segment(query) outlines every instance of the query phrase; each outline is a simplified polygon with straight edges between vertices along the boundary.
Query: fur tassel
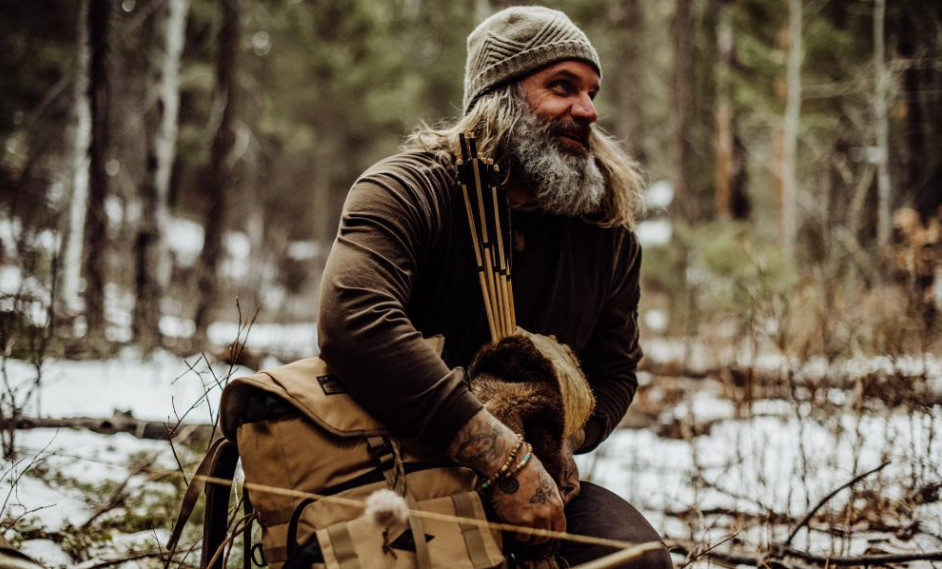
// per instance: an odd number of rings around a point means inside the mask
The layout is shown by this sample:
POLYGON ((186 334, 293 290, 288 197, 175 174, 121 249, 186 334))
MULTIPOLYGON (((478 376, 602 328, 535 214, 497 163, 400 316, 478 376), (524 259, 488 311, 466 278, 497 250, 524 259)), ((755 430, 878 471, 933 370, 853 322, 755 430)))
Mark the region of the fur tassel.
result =
POLYGON ((403 528, 407 524, 409 511, 407 504, 403 497, 388 489, 380 489, 369 495, 365 502, 364 516, 381 529, 387 530, 403 528))

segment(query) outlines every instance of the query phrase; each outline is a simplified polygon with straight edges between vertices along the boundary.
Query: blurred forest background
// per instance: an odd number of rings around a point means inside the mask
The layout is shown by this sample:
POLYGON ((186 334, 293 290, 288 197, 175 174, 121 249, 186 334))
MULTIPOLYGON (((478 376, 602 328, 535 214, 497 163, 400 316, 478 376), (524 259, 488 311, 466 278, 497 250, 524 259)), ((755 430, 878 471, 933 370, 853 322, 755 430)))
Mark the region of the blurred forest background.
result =
MULTIPOLYGON (((817 567, 942 559, 942 321, 942 2, 926 0, 546 0, 584 28, 601 54, 604 70, 599 125, 616 135, 647 172, 647 212, 636 229, 644 246, 640 388, 623 427, 580 465, 581 473, 628 498, 668 538, 678 562, 817 567)), ((459 114, 467 35, 481 19, 512 2, 493 0, 0 0, 0 442, 3 448, 0 534, 53 567, 101 567, 166 556, 161 543, 212 431, 220 389, 233 374, 315 355, 318 284, 347 190, 362 170, 395 150, 419 121, 437 122, 459 114), (225 349, 235 339, 249 350, 225 349)), ((192 548, 173 557, 184 568, 192 548)), ((198 526, 185 538, 198 547, 198 526)))
MULTIPOLYGON (((134 342, 148 352, 161 345, 182 354, 206 347, 209 324, 238 317, 235 303, 260 321, 309 322, 316 318, 317 287, 347 189, 361 170, 392 151, 419 121, 436 122, 459 113, 466 35, 483 17, 513 2, 482 0, 440 3, 420 0, 269 0, 6 0, 0 4, 0 200, 4 326, 25 329, 55 324, 48 348, 74 356, 106 354, 116 346, 134 342)), ((926 1, 725 0, 585 0, 549 1, 585 28, 600 52, 604 67, 600 125, 617 136, 649 174, 648 215, 639 229, 645 247, 643 320, 650 334, 750 338, 824 355, 921 349, 929 346, 941 296, 934 283, 940 266, 942 182, 942 3, 926 1)))

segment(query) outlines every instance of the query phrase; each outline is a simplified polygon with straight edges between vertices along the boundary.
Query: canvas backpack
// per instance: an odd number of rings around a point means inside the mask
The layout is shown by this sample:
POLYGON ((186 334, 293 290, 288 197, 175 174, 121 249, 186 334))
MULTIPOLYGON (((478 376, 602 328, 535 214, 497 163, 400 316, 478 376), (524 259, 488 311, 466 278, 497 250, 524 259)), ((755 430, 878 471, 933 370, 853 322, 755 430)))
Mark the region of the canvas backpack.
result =
MULTIPOLYGON (((394 438, 385 426, 361 408, 343 389, 320 358, 310 358, 230 381, 223 391, 220 407, 220 423, 223 436, 212 444, 189 487, 168 547, 173 550, 202 489, 205 475, 231 482, 240 456, 248 490, 245 502, 262 528, 262 544, 250 549, 250 526, 243 527, 245 567, 251 559, 274 569, 321 568, 329 569, 414 568, 484 569, 504 566, 500 532, 469 523, 409 516, 409 526, 399 535, 389 536, 362 515, 363 508, 304 496, 309 493, 362 500, 378 489, 389 488, 404 496, 410 508, 461 518, 486 519, 473 471, 454 462, 435 449, 411 440, 394 438)), ((226 540, 230 486, 222 483, 207 483, 201 568, 222 569, 224 556, 217 553, 226 540)), ((444 338, 427 339, 440 353, 444 338)))

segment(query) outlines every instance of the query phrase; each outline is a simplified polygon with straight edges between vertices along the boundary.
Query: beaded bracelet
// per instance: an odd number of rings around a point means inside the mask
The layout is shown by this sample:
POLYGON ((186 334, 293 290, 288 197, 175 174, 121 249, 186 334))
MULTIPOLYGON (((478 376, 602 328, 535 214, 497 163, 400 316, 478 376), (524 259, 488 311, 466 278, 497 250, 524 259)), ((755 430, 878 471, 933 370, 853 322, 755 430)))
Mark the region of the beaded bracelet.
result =
POLYGON ((531 459, 533 455, 532 450, 532 446, 530 443, 526 443, 526 452, 522 460, 510 471, 504 476, 507 477, 513 476, 523 469, 526 465, 531 459))
POLYGON ((482 490, 486 489, 498 480, 512 477, 524 468, 529 461, 531 460, 533 455, 532 450, 532 445, 529 443, 525 443, 527 450, 521 461, 511 470, 502 476, 498 476, 496 475, 484 482, 481 486, 482 490))
POLYGON ((490 477, 482 484, 481 488, 485 489, 490 486, 499 479, 509 475, 507 472, 522 447, 529 446, 524 440, 522 434, 516 434, 518 444, 511 452, 505 462, 497 472, 490 477))

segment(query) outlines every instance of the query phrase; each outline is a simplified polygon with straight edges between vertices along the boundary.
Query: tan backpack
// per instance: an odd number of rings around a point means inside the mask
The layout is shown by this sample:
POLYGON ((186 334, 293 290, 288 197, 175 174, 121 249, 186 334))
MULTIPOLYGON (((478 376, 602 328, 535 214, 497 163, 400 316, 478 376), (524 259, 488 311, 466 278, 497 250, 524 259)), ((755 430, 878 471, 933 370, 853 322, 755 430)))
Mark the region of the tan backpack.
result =
MULTIPOLYGON (((250 558, 276 569, 317 568, 333 569, 408 568, 484 569, 504 566, 500 532, 457 521, 409 516, 409 527, 399 535, 388 535, 362 515, 363 507, 330 501, 332 496, 362 500, 378 489, 389 488, 404 496, 410 508, 464 518, 486 519, 484 508, 475 486, 475 472, 448 459, 439 451, 413 441, 396 439, 382 424, 362 409, 343 389, 320 358, 311 358, 230 381, 222 393, 220 415, 223 437, 213 443, 188 490, 168 547, 173 550, 208 476, 231 480, 240 456, 248 489, 248 500, 261 527, 264 559, 259 561, 258 546, 249 550, 250 526, 245 524, 245 567, 250 558), (316 499, 302 495, 311 493, 328 498, 316 499)), ((221 569, 225 566, 220 550, 226 541, 230 486, 208 482, 201 568, 221 569)), ((443 338, 428 339, 440 352, 443 338)))

